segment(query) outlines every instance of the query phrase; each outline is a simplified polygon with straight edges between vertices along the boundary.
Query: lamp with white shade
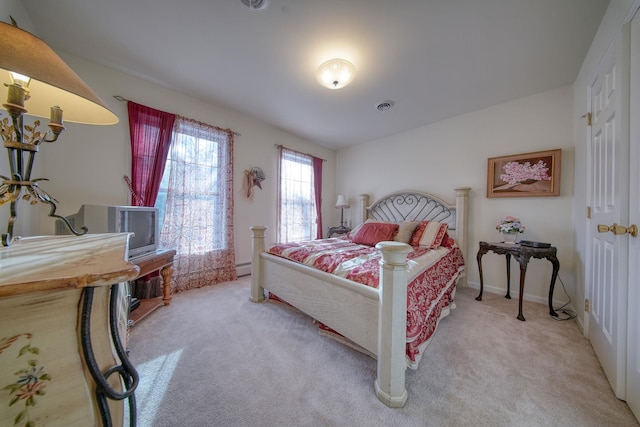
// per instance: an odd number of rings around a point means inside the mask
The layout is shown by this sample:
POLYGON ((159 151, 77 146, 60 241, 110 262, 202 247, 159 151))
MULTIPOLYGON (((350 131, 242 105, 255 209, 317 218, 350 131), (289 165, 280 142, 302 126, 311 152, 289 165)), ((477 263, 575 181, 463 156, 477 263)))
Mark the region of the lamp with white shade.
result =
POLYGON ((79 235, 87 233, 87 229, 77 230, 63 217, 56 214, 57 201, 37 184, 46 178, 31 178, 36 153, 43 142, 55 142, 64 129, 63 118, 69 122, 86 124, 105 125, 118 123, 118 118, 90 88, 64 63, 60 57, 39 38, 13 25, 0 22, 0 84, 0 89, 6 86, 7 102, 1 105, 11 118, 0 121, 0 130, 3 142, 8 151, 10 176, 0 175, 0 205, 10 203, 10 215, 7 233, 2 235, 2 246, 9 246, 12 240, 13 226, 17 216, 16 205, 21 198, 33 204, 40 202, 48 204, 50 208, 49 216, 61 219, 73 234, 79 235), (48 130, 40 132, 37 128, 41 121, 36 119, 32 125, 24 125, 23 120, 26 114, 32 116, 49 118, 48 130), (28 111, 24 102, 28 101, 28 111))
POLYGON ((347 198, 343 195, 338 195, 337 201, 336 202, 335 207, 341 209, 341 216, 340 227, 345 227, 344 218, 343 216, 344 208, 349 208, 350 206, 347 198))

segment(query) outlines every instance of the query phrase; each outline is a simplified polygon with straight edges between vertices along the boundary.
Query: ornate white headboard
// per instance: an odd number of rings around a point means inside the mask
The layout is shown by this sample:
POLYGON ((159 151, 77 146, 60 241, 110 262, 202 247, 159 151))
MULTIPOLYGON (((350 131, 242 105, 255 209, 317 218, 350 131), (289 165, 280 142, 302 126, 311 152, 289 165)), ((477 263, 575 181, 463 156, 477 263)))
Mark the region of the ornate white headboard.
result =
POLYGON ((450 204, 435 196, 421 191, 403 191, 390 194, 381 198, 369 206, 369 196, 365 194, 360 195, 360 217, 361 223, 370 218, 381 221, 397 222, 430 220, 447 223, 452 236, 456 241, 466 259, 467 253, 468 196, 471 189, 467 187, 455 188, 455 204, 450 204))

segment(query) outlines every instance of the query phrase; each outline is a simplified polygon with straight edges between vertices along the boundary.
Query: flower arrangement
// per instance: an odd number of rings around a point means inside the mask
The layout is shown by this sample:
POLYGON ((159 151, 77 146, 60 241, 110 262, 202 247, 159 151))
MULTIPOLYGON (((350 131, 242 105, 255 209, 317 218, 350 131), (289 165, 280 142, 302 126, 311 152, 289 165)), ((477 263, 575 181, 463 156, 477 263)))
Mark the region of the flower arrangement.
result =
POLYGON ((496 230, 497 230, 503 233, 524 233, 526 227, 522 223, 518 217, 508 216, 500 220, 499 220, 496 226, 496 230))

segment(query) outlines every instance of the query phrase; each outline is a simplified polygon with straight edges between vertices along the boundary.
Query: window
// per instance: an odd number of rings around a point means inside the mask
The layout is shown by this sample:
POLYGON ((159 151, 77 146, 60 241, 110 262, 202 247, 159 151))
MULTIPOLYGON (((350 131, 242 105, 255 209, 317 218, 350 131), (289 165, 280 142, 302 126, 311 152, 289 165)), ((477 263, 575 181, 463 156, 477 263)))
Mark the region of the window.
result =
POLYGON ((147 206, 155 205, 160 211, 160 246, 176 249, 172 287, 175 292, 236 279, 233 233, 233 132, 128 101, 132 156, 132 180, 127 180, 132 193, 132 203, 147 206))
POLYGON ((280 146, 278 230, 278 242, 285 242, 314 239, 321 234, 321 223, 319 213, 319 190, 321 182, 321 172, 318 176, 317 165, 319 161, 321 171, 322 160, 309 155, 297 152, 280 146))
POLYGON ((191 236, 190 243, 195 252, 203 252, 222 249, 227 247, 226 234, 222 229, 225 225, 223 220, 215 220, 216 215, 224 217, 224 189, 219 186, 226 165, 218 164, 225 154, 221 151, 222 145, 219 141, 215 141, 182 133, 176 132, 173 137, 173 142, 167 160, 156 203, 160 211, 160 218, 164 220, 169 188, 170 171, 182 170, 183 175, 179 179, 182 183, 174 188, 171 193, 174 204, 183 207, 187 212, 198 212, 193 221, 186 222, 181 225, 182 233, 191 236), (207 213, 211 212, 211 218, 207 213))
POLYGON ((232 132, 178 116, 173 130, 171 144, 156 203, 161 212, 161 245, 168 247, 176 247, 178 254, 174 263, 176 288, 180 290, 236 279, 233 234, 233 137, 232 132))

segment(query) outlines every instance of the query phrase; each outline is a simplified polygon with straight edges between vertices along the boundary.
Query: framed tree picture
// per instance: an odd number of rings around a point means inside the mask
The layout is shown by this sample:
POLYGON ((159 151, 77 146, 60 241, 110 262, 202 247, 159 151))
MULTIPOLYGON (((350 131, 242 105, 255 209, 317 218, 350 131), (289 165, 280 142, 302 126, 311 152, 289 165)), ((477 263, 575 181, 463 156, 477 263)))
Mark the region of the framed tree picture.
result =
POLYGON ((489 158, 488 163, 487 190, 487 197, 521 197, 560 196, 561 149, 552 150, 489 158))

